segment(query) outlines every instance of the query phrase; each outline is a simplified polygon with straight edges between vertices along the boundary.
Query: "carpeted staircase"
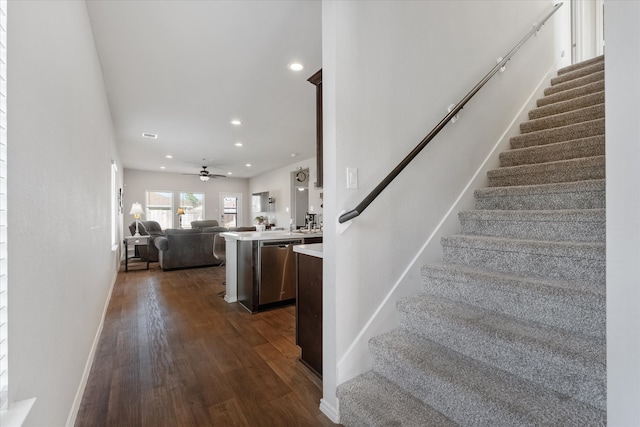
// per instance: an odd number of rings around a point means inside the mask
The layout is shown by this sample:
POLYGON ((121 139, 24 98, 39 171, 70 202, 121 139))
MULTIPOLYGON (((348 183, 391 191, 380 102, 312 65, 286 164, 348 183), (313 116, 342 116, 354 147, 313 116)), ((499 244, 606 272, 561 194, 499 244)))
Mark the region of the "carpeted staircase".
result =
POLYGON ((341 423, 347 426, 542 426, 587 426, 606 425, 605 266, 605 178, 604 57, 599 57, 560 70, 529 115, 530 120, 521 125, 521 135, 511 138, 511 150, 500 154, 501 167, 488 173, 490 187, 476 191, 476 210, 460 212, 461 233, 443 238, 443 264, 423 266, 423 293, 397 301, 401 328, 369 340, 373 370, 338 386, 341 423))

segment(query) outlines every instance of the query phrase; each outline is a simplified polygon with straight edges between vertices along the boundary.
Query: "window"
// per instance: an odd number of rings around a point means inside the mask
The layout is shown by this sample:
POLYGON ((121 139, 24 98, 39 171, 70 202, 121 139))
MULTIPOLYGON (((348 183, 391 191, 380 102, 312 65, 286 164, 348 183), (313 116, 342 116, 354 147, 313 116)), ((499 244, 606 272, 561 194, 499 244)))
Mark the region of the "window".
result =
POLYGON ((162 229, 173 228, 173 192, 169 191, 146 191, 146 220, 150 220, 158 222, 162 229))
POLYGON ((180 192, 179 197, 179 207, 184 209, 185 214, 182 217, 182 228, 190 228, 191 221, 202 220, 205 218, 204 209, 204 193, 180 192))

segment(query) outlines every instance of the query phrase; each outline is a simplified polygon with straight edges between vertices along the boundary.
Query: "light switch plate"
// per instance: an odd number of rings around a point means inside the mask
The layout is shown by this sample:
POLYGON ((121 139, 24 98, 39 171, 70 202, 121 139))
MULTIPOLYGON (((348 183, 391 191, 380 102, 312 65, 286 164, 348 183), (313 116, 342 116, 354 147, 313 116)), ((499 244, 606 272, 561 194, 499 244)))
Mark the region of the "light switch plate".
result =
POLYGON ((347 172, 347 189, 357 189, 358 187, 358 177, 357 168, 349 167, 346 168, 347 172))

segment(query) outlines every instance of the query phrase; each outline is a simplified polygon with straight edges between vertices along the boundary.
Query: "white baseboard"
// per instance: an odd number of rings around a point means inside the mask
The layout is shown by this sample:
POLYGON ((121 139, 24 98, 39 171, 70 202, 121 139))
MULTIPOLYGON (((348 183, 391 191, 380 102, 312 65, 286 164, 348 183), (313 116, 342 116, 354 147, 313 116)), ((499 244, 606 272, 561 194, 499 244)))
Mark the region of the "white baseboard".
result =
POLYGON ((319 408, 323 414, 324 414, 333 422, 337 424, 340 422, 338 409, 328 403, 325 399, 321 399, 319 408))
POLYGON ((103 328, 107 311, 115 284, 117 279, 119 268, 116 268, 115 274, 112 281, 104 306, 102 316, 96 333, 90 351, 73 403, 66 423, 66 427, 74 427, 82 399, 88 380, 94 360, 95 355, 103 328))

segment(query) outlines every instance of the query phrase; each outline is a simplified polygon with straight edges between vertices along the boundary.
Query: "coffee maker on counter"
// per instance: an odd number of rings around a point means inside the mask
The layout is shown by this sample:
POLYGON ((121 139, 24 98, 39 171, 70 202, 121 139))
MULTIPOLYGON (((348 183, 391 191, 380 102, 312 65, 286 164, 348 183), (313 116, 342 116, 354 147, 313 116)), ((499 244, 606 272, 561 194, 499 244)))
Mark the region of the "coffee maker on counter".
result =
POLYGON ((307 212, 306 214, 305 212, 305 228, 309 230, 317 228, 316 215, 317 214, 307 212))

